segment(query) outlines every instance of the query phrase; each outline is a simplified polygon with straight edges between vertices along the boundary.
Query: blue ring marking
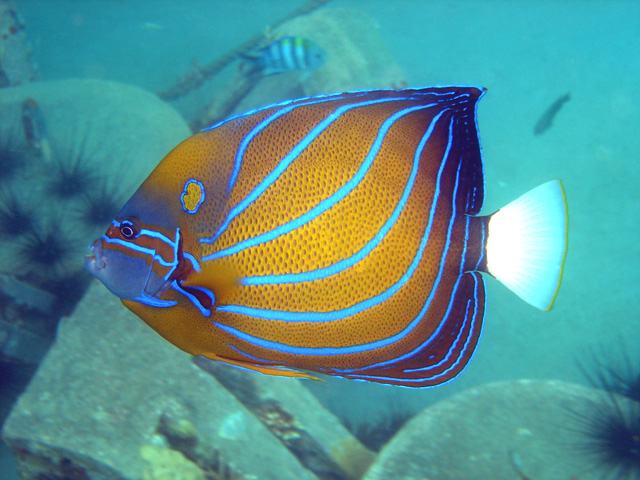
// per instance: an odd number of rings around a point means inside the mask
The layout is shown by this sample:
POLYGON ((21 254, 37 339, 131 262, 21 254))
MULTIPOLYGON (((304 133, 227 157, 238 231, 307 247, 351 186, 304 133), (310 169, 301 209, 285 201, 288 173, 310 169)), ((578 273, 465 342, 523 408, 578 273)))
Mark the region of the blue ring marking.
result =
MULTIPOLYGON (((320 322, 340 320, 356 314, 373 307, 385 301, 395 294, 412 276, 420 261, 428 240, 435 213, 435 209, 440 193, 440 175, 447 161, 443 161, 439 169, 434 196, 430 211, 429 218, 422 240, 412 262, 406 271, 396 283, 380 294, 346 308, 339 310, 324 312, 295 312, 270 310, 239 305, 226 305, 218 307, 220 311, 239 314, 269 320, 277 320, 289 322, 300 322, 304 321, 315 322, 320 322)), ((447 239, 443 252, 442 266, 445 257, 444 253, 448 251, 450 242, 450 234, 455 213, 455 202, 452 202, 452 215, 447 239)), ((443 158, 448 158, 453 139, 452 129, 455 118, 452 117, 450 124, 448 145, 443 158)), ((456 192, 459 174, 456 178, 456 192)), ((437 286, 435 282, 432 293, 437 286)), ((458 164, 458 173, 460 168, 460 164, 458 164)))
MULTIPOLYGON (((437 290, 444 268, 445 249, 441 258, 438 275, 424 306, 412 322, 399 333, 391 337, 366 344, 354 345, 346 347, 296 347, 255 337, 228 326, 215 322, 214 325, 223 330, 234 335, 242 340, 260 347, 296 355, 339 355, 357 353, 361 353, 388 346, 405 337, 418 325, 429 308, 437 290)), ((439 169, 436 181, 436 193, 433 200, 429 219, 422 242, 426 244, 435 212, 442 174, 446 165, 452 139, 452 130, 453 121, 450 125, 449 145, 439 169)), ((443 327, 443 322, 423 345, 425 346, 437 337, 443 327)), ((383 365, 389 363, 394 363, 414 353, 423 346, 410 353, 392 360, 374 366, 383 365)), ((457 174, 454 192, 454 199, 459 179, 457 174)), ((452 215, 449 225, 452 225, 454 216, 452 215)))
MULTIPOLYGON (((134 233, 135 231, 135 227, 133 223, 129 221, 125 220, 123 221, 118 223, 118 227, 117 227, 121 232, 121 228, 124 226, 129 226, 134 233)), ((133 238, 138 238, 139 234, 140 233, 133 235, 132 239, 133 238)), ((130 238, 126 238, 129 240, 130 240, 130 238)), ((113 225, 113 220, 112 223, 113 225)))
MULTIPOLYGON (((365 159, 355 175, 334 193, 307 212, 294 220, 289 221, 270 231, 242 241, 232 246, 204 257, 202 261, 206 261, 234 254, 242 250, 273 240, 278 237, 286 234, 313 220, 342 200, 357 187, 367 173, 381 147, 386 134, 396 120, 412 112, 429 108, 437 104, 428 104, 407 108, 396 113, 384 121, 365 159)), ((363 106, 360 104, 353 104, 348 107, 363 106)), ((331 117, 330 115, 325 121, 331 117)))
POLYGON ((329 266, 305 272, 287 274, 246 277, 240 281, 244 286, 272 284, 306 282, 328 277, 342 272, 359 262, 375 249, 395 224, 405 206, 412 189, 419 165, 422 152, 435 127, 436 123, 447 110, 444 110, 433 118, 426 132, 417 147, 411 172, 402 195, 394 211, 376 235, 363 248, 353 255, 329 266))
POLYGON ((180 200, 184 211, 190 214, 195 214, 203 203, 205 199, 205 189, 203 183, 195 179, 188 179, 183 188, 183 191, 180 196, 180 200), (187 193, 188 185, 195 184, 199 186, 201 190, 201 196, 196 206, 191 210, 186 207, 184 201, 184 197, 187 193))
POLYGON ((178 284, 176 280, 173 280, 171 284, 172 288, 183 295, 189 300, 190 300, 193 305, 198 308, 203 316, 208 317, 211 315, 211 311, 205 308, 199 301, 195 296, 185 290, 178 284))
MULTIPOLYGON (((355 108, 364 107, 376 104, 393 102, 400 100, 408 100, 411 98, 381 98, 383 99, 372 100, 364 102, 342 105, 326 116, 323 120, 313 127, 311 131, 287 154, 280 161, 273 171, 266 176, 245 198, 232 208, 223 222, 214 235, 210 239, 205 238, 199 240, 202 243, 214 243, 217 239, 227 228, 233 219, 241 213, 247 208, 275 182, 297 158, 322 132, 345 112, 355 108)), ((228 248, 202 258, 205 261, 236 253, 232 251, 238 244, 236 246, 228 248)), ((254 239, 250 239, 240 243, 247 242, 254 239)), ((271 117, 265 120, 271 121, 271 117)), ((277 118, 276 114, 272 116, 277 118)))

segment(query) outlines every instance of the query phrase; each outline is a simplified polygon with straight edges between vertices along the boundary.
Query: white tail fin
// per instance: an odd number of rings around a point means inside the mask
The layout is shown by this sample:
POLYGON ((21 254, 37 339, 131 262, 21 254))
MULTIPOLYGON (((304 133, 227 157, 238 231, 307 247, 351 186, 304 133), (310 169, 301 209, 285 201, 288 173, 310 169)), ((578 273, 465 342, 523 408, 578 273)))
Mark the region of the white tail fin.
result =
POLYGON ((543 310, 549 310, 554 302, 560 283, 567 246, 568 221, 566 200, 564 190, 560 181, 556 180, 541 185, 526 193, 493 214, 488 221, 488 237, 486 242, 487 270, 496 278, 528 303, 543 310))

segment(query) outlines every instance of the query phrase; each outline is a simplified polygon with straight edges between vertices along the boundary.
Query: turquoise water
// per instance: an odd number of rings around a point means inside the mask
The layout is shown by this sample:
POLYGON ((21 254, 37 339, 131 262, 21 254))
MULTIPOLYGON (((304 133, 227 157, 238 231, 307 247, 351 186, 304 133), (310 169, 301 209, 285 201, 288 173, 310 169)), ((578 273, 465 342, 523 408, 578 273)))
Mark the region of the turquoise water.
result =
MULTIPOLYGON (((507 2, 345 1, 332 0, 323 8, 354 8, 372 16, 384 46, 410 86, 461 84, 483 85, 488 89, 477 110, 485 164, 485 213, 491 213, 524 192, 550 179, 562 178, 567 193, 570 217, 569 249, 562 286, 553 309, 547 313, 531 308, 493 279, 487 279, 487 308, 482 338, 470 364, 458 379, 438 388, 417 391, 329 378, 326 383, 308 385, 327 407, 352 423, 367 423, 393 409, 416 411, 468 388, 495 381, 521 379, 554 379, 586 383, 576 361, 595 346, 617 353, 623 338, 627 346, 637 345, 640 331, 640 250, 637 214, 640 203, 640 136, 636 133, 640 124, 640 3, 632 1, 507 2), (555 116, 552 126, 543 135, 533 135, 534 125, 549 106, 567 91, 572 97, 555 116)), ((15 2, 24 22, 42 82, 72 78, 111 80, 154 92, 167 88, 192 67, 194 59, 202 66, 232 49, 299 6, 303 2, 139 1, 92 1, 32 0, 15 2)), ((197 115, 200 106, 225 88, 236 67, 232 66, 202 88, 171 104, 189 123, 197 115)), ((351 84, 348 89, 382 87, 373 74, 367 85, 351 84)), ((103 133, 104 143, 123 133, 116 130, 103 133)))

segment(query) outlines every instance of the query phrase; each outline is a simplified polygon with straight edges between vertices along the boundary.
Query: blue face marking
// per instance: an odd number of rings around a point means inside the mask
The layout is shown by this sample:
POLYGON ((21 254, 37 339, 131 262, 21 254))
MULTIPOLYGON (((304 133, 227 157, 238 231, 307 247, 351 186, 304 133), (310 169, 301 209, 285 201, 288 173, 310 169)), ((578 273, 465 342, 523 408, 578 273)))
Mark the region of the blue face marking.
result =
POLYGON ((190 214, 195 214, 205 200, 205 190, 204 186, 200 181, 193 179, 189 179, 184 186, 183 192, 181 193, 180 200, 184 211, 190 214))

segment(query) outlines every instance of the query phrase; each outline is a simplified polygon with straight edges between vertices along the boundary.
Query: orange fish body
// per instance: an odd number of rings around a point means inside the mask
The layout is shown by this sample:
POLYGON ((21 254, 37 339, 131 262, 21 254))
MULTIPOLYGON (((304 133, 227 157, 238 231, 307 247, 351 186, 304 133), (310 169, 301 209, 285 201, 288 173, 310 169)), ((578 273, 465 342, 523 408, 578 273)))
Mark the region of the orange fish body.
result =
POLYGON ((519 279, 530 265, 510 273, 508 265, 525 256, 518 249, 505 261, 500 242, 529 244, 512 232, 504 233, 501 224, 534 212, 506 207, 504 215, 478 216, 483 200, 483 166, 475 119, 476 103, 484 91, 474 87, 436 87, 418 90, 356 92, 302 99, 266 107, 229 119, 186 140, 165 157, 120 212, 104 236, 96 241, 86 265, 125 305, 169 341, 189 353, 272 374, 304 376, 298 369, 383 383, 420 387, 443 383, 461 372, 471 356, 480 335, 484 311, 484 285, 480 272, 491 272, 526 300, 542 308, 549 308, 557 291, 566 245, 566 214, 561 183, 549 182, 536 197, 545 206, 544 223, 551 239, 533 240, 550 251, 543 266, 546 274, 519 279))

